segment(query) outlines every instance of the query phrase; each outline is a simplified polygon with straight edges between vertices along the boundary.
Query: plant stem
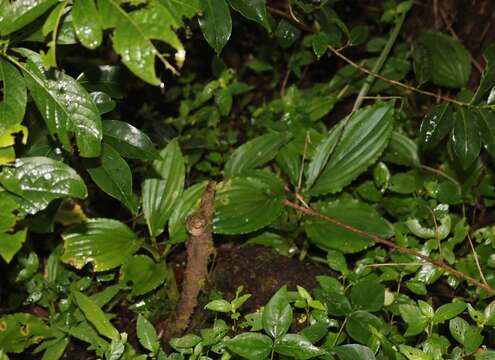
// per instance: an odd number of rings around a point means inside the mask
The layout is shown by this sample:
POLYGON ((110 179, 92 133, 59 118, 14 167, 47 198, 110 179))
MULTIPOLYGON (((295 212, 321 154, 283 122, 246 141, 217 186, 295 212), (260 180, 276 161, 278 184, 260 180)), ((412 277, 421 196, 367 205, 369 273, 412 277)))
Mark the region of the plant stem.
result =
POLYGON ((453 276, 459 279, 465 280, 475 286, 484 290, 493 296, 495 296, 495 289, 454 268, 441 261, 436 260, 417 251, 400 245, 376 235, 367 232, 341 222, 334 218, 320 213, 310 208, 306 208, 294 203, 287 199, 283 200, 284 205, 292 208, 308 216, 316 217, 359 235, 363 236, 372 240, 376 243, 381 244, 394 249, 402 253, 414 256, 445 270, 453 276))
MULTIPOLYGON (((381 70, 388 57, 393 46, 400 32, 402 26, 404 22, 406 16, 406 12, 403 12, 399 17, 396 22, 395 26, 391 33, 389 38, 379 57, 373 67, 372 72, 376 74, 380 73, 381 70)), ((375 75, 369 74, 362 86, 354 104, 353 108, 353 112, 357 110, 361 105, 364 99, 367 95, 375 79, 375 75)))

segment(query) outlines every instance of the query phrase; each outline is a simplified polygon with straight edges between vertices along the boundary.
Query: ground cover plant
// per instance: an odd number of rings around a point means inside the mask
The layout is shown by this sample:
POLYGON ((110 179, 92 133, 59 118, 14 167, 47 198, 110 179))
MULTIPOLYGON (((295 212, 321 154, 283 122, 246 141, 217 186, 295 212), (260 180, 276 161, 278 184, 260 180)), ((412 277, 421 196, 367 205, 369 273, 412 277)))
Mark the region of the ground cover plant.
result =
POLYGON ((489 0, 457 1, 225 0, 0 0, 0 270, 0 359, 289 359, 384 360, 495 359, 495 172, 495 35, 490 30, 494 5, 489 0))

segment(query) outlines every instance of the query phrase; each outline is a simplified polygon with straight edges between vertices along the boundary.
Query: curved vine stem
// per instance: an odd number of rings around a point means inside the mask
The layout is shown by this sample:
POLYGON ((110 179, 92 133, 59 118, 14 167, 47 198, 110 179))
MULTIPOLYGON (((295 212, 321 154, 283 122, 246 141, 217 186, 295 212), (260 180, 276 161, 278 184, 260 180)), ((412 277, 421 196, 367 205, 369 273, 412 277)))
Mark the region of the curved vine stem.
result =
POLYGON ((339 227, 359 235, 370 239, 376 243, 381 244, 405 254, 411 255, 420 258, 425 261, 445 270, 446 272, 459 279, 464 280, 494 296, 495 296, 495 289, 488 285, 483 283, 443 262, 438 260, 436 260, 417 251, 400 245, 376 235, 371 234, 367 232, 341 222, 334 218, 323 214, 308 207, 307 208, 294 203, 287 199, 282 201, 285 206, 290 207, 308 216, 316 217, 333 224, 339 227))

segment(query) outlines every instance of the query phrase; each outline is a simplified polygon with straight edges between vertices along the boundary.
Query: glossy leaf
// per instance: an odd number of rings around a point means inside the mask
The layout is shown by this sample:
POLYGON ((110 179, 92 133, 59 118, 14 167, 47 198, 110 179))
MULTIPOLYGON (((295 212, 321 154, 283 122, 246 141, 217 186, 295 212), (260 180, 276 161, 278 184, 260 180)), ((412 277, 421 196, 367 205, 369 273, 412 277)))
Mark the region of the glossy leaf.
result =
POLYGON ((146 349, 152 352, 156 352, 160 346, 159 343, 157 334, 154 327, 143 315, 139 314, 137 320, 136 329, 138 338, 141 345, 146 349))
POLYGON ((110 322, 104 313, 99 306, 94 303, 89 297, 82 293, 77 291, 73 291, 72 293, 77 304, 81 310, 84 314, 86 318, 97 330, 100 334, 110 339, 115 340, 119 340, 120 338, 119 332, 117 330, 110 322))
POLYGON ((14 65, 2 58, 0 58, 0 82, 2 94, 0 102, 0 136, 8 129, 21 123, 23 119, 27 102, 27 91, 24 79, 14 65))
POLYGON ((263 312, 262 321, 265 332, 275 339, 287 333, 292 322, 293 315, 293 311, 289 303, 288 298, 287 290, 286 286, 282 286, 271 298, 264 308, 263 312))
POLYGON ((103 144, 101 156, 97 159, 85 160, 84 165, 91 178, 99 188, 109 195, 122 202, 132 213, 136 213, 137 209, 136 199, 132 190, 132 173, 126 161, 120 156, 118 152, 109 145, 103 144))
POLYGON ((495 159, 495 112, 486 110, 482 110, 478 112, 478 117, 479 128, 484 149, 488 152, 493 159, 495 159))
POLYGON ((137 296, 145 294, 163 284, 167 276, 167 269, 164 263, 155 263, 149 256, 141 255, 134 255, 127 260, 121 268, 120 273, 120 281, 130 286, 131 286, 130 296, 137 296))
POLYGON ((471 72, 471 61, 469 53, 459 41, 446 34, 432 31, 423 32, 417 40, 418 43, 425 48, 429 55, 431 63, 431 80, 435 85, 453 88, 460 88, 466 85, 469 79, 471 72))
POLYGON ((452 132, 452 138, 453 151, 462 167, 465 171, 477 158, 481 149, 481 136, 479 131, 477 115, 472 110, 461 108, 454 115, 454 126, 452 132))
POLYGON ((296 359, 303 360, 314 358, 326 354, 326 351, 321 349, 314 345, 303 336, 296 334, 285 334, 275 342, 275 346, 274 348, 276 353, 283 355, 296 359))
POLYGON ((64 241, 64 252, 61 258, 62 261, 78 269, 82 269, 87 264, 92 262, 94 271, 104 271, 112 269, 124 263, 132 254, 138 250, 142 242, 131 229, 124 224, 116 220, 99 218, 100 219, 91 219, 84 223, 71 227, 62 233, 62 237, 64 241))
POLYGON ((338 346, 333 349, 338 356, 340 360, 376 360, 372 350, 368 347, 358 344, 347 344, 349 345, 338 346))
POLYGON ((319 195, 339 192, 376 161, 387 145, 392 129, 393 115, 393 109, 390 103, 377 103, 374 105, 365 107, 357 111, 349 118, 338 143, 335 148, 326 165, 321 163, 318 167, 326 166, 319 178, 310 190, 310 194, 315 195, 319 195))
POLYGON ((291 135, 272 132, 258 137, 245 143, 236 149, 225 164, 224 173, 225 178, 229 178, 240 175, 247 171, 252 170, 267 163, 276 156, 278 151, 289 139, 291 135))
POLYGON ((28 58, 28 62, 21 67, 29 89, 37 107, 44 119, 50 134, 56 135, 66 150, 72 151, 69 135, 74 132, 80 156, 85 157, 94 157, 100 155, 100 145, 102 137, 101 120, 98 109, 85 89, 75 80, 66 74, 59 74, 56 79, 49 79, 45 77, 45 69, 38 54, 26 49, 17 50, 28 58))
POLYGON ((427 82, 431 79, 432 73, 432 59, 428 50, 429 49, 419 42, 416 42, 413 47, 412 55, 413 59, 413 66, 415 77, 417 82, 421 85, 427 82))
POLYGON ((399 307, 400 314, 404 320, 408 325, 407 331, 403 336, 413 336, 418 334, 424 331, 428 324, 428 319, 423 315, 418 306, 410 304, 401 304, 399 307))
POLYGON ((477 90, 471 101, 474 104, 478 103, 481 99, 495 85, 495 45, 492 45, 484 50, 484 56, 486 60, 486 65, 484 70, 477 90))
POLYGON ((218 184, 215 198, 215 210, 213 222, 213 229, 215 233, 222 234, 239 234, 251 232, 260 229, 274 221, 281 213, 283 209, 282 200, 284 197, 284 187, 282 182, 272 174, 260 171, 250 172, 241 177, 236 177, 222 182, 218 184))
POLYGON ((102 122, 104 138, 104 142, 108 143, 124 157, 133 159, 154 160, 160 159, 160 153, 155 149, 154 145, 148 136, 143 132, 126 122, 115 120, 106 120, 102 122))
POLYGON ((14 2, 10 2, 10 6, 7 6, 3 13, 0 16, 0 35, 4 36, 20 29, 26 25, 32 22, 39 17, 54 5, 58 0, 18 0, 14 2))
POLYGON ((0 232, 0 256, 4 259, 6 263, 10 263, 13 258, 21 249, 26 239, 27 229, 23 229, 15 232, 15 233, 0 232))
POLYGON ((150 84, 158 86, 161 82, 155 71, 155 59, 157 55, 168 69, 175 71, 174 67, 163 57, 151 40, 161 40, 176 49, 178 55, 184 57, 185 53, 183 46, 173 29, 179 25, 174 15, 164 6, 159 2, 152 2, 131 12, 126 12, 117 0, 97 0, 98 8, 104 29, 114 28, 112 40, 114 49, 121 57, 123 62, 134 74, 150 84))
POLYGON ((26 313, 16 313, 15 314, 3 315, 0 319, 3 331, 0 332, 0 349, 8 353, 21 353, 30 346, 34 345, 41 340, 51 337, 53 333, 44 322, 42 319, 34 315, 26 313))
POLYGON ((452 111, 448 103, 446 102, 436 106, 426 114, 421 124, 419 138, 419 146, 425 150, 432 149, 440 143, 445 138, 452 128, 454 124, 452 111))
POLYGON ((225 0, 201 0, 201 4, 203 9, 203 15, 199 19, 199 25, 206 40, 215 51, 219 55, 231 36, 232 28, 232 21, 229 8, 225 0))
POLYGON ((69 197, 85 198, 87 195, 87 189, 83 181, 77 173, 69 166, 61 162, 44 157, 27 157, 25 158, 18 158, 11 167, 4 167, 0 175, 0 184, 6 189, 22 198, 20 205, 21 209, 30 214, 34 214, 39 211, 45 209, 52 200, 65 197, 69 197))
POLYGON ((434 323, 442 323, 453 318, 457 316, 466 310, 468 304, 461 302, 457 303, 448 303, 441 306, 435 311, 433 319, 434 323))
POLYGON ((373 334, 370 327, 373 327, 377 330, 381 330, 384 325, 382 319, 368 312, 364 311, 355 311, 349 315, 348 320, 345 327, 347 334, 353 339, 358 342, 362 344, 369 345, 373 337, 373 334))
POLYGON ((91 93, 90 94, 91 98, 97 107, 99 111, 100 115, 110 112, 115 109, 116 105, 116 103, 110 96, 105 93, 101 92, 93 92, 91 93))
POLYGON ((71 13, 72 15, 74 29, 75 33, 81 44, 90 49, 94 49, 102 44, 102 31, 99 19, 99 15, 94 0, 78 0, 74 1, 71 13))
POLYGON ((143 189, 142 193, 143 203, 143 211, 151 236, 156 237, 164 231, 164 227, 174 208, 174 205, 182 193, 184 185, 185 171, 184 160, 179 146, 177 140, 172 140, 160 153, 162 160, 155 160, 152 167, 159 178, 147 179, 143 182, 143 189))
POLYGON ((232 8, 239 12, 246 18, 257 22, 263 26, 270 32, 270 25, 268 19, 267 9, 263 0, 228 0, 228 2, 232 8))
POLYGON ((225 345, 229 350, 245 359, 252 360, 258 360, 267 358, 271 351, 272 347, 272 340, 267 336, 259 333, 247 332, 238 335, 231 339, 224 340, 225 345))
MULTIPOLYGON (((386 238, 390 238, 394 233, 391 224, 381 217, 374 208, 357 200, 343 199, 331 202, 323 203, 318 207, 322 214, 329 216, 347 225, 349 225, 368 233, 386 238)), ((335 249, 347 253, 352 253, 364 250, 375 243, 367 237, 360 235, 354 233, 341 227, 319 219, 311 218, 306 218, 304 226, 306 233, 313 243, 324 250, 335 249)))

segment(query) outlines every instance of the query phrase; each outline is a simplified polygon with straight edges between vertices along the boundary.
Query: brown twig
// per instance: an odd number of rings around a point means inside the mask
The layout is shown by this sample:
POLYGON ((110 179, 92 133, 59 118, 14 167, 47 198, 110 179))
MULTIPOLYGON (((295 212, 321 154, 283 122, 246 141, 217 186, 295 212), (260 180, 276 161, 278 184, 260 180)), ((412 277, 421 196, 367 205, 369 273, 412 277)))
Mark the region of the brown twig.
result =
POLYGON ((438 98, 442 99, 444 101, 455 104, 459 106, 470 106, 470 104, 456 99, 440 95, 433 92, 420 89, 415 87, 383 76, 379 74, 375 73, 356 63, 344 55, 338 50, 329 45, 330 51, 343 60, 352 66, 360 71, 396 86, 403 88, 410 91, 431 97, 438 98))
POLYGON ((214 206, 214 195, 216 183, 210 180, 202 196, 200 207, 199 211, 189 216, 186 222, 186 226, 190 236, 186 244, 187 258, 187 263, 182 284, 181 295, 173 317, 174 321, 169 321, 159 324, 158 328, 164 341, 168 341, 173 337, 179 335, 186 330, 189 325, 190 319, 197 304, 197 298, 206 280, 208 269, 208 263, 210 258, 214 252, 214 248, 212 236, 212 226, 214 206))
POLYGON ((316 217, 349 231, 372 240, 377 244, 381 244, 394 249, 402 253, 414 256, 445 270, 453 276, 460 279, 465 280, 475 286, 484 290, 495 297, 495 289, 486 284, 484 284, 470 276, 461 272, 439 260, 436 260, 417 251, 400 245, 385 239, 379 236, 371 234, 367 232, 341 222, 334 218, 320 213, 310 208, 305 208, 286 199, 282 201, 284 205, 292 208, 308 216, 316 217))

